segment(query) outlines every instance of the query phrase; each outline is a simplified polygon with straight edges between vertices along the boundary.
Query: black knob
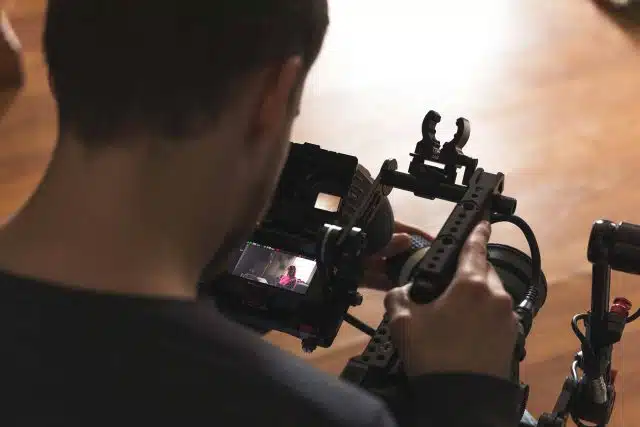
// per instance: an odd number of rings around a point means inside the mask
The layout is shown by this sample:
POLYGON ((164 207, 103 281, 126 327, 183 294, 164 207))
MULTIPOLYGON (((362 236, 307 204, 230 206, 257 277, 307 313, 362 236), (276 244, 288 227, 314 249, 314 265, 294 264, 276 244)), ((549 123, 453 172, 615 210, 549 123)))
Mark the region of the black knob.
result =
POLYGON ((411 245, 410 249, 394 257, 388 259, 386 264, 388 277, 391 279, 393 284, 397 286, 402 286, 410 281, 413 271, 417 267, 431 245, 430 241, 422 236, 412 235, 411 238, 411 245))
POLYGON ((355 292, 350 295, 351 299, 350 305, 356 307, 356 306, 360 306, 363 302, 363 296, 359 292, 355 292))

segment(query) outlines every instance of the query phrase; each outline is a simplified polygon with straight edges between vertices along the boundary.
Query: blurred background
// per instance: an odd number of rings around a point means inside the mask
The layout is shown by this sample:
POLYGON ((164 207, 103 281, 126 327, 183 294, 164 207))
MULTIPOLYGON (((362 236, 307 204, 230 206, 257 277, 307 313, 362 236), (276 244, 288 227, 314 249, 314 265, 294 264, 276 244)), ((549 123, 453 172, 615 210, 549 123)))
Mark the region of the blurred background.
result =
MULTIPOLYGON (((506 174, 505 194, 519 200, 519 214, 530 223, 539 240, 550 293, 528 341, 528 356, 522 368, 524 380, 531 385, 530 410, 535 416, 552 409, 579 343, 570 329, 571 316, 589 309, 591 282, 586 247, 592 222, 599 218, 640 223, 640 56, 638 52, 640 14, 637 7, 613 8, 593 0, 330 0, 331 24, 324 50, 310 77, 300 116, 294 131, 294 142, 309 142, 356 156, 375 174, 385 159, 396 158, 404 171, 420 135, 421 120, 430 108, 441 113, 440 140, 450 140, 457 116, 470 119, 472 132, 464 153, 478 158, 484 170, 506 174)), ((6 9, 25 48, 27 86, 0 126, 0 215, 7 216, 20 206, 36 185, 48 161, 55 137, 53 108, 40 48, 44 0, 20 0, 6 9)), ((631 426, 640 412, 640 326, 632 324, 615 350, 619 397, 611 426, 631 426)), ((345 323, 335 346, 303 356, 298 340, 274 333, 268 339, 324 370, 338 375, 348 358, 360 352, 369 339, 345 323)), ((396 191, 391 196, 397 218, 436 233, 450 212, 452 204, 416 199, 413 195, 396 191)), ((612 292, 640 305, 640 278, 614 273, 612 292)), ((382 294, 369 292, 354 314, 376 326, 382 314, 382 294)), ((514 227, 497 225, 491 240, 526 249, 524 238, 514 227)))

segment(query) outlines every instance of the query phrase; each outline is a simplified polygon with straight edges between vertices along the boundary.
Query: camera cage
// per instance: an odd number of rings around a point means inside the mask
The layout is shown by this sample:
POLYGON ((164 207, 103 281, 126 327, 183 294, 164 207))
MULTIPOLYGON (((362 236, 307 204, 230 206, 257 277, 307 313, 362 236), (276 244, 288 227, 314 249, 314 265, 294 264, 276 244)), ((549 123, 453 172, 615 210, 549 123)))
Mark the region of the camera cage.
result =
MULTIPOLYGON (((445 224, 413 271, 410 296, 415 303, 428 303, 441 294, 451 280, 461 246, 477 223, 484 218, 494 222, 512 222, 526 234, 531 251, 530 263, 524 253, 515 253, 522 265, 531 267, 531 285, 523 301, 515 310, 520 321, 519 337, 514 353, 513 378, 522 390, 519 411, 524 413, 528 397, 528 386, 519 382, 519 364, 525 357, 525 342, 534 317, 546 298, 546 281, 541 269, 539 250, 532 231, 524 221, 514 216, 517 200, 503 196, 504 174, 489 174, 477 167, 478 161, 461 153, 470 135, 469 122, 461 117, 457 122, 458 131, 452 140, 442 146, 435 136, 440 116, 431 110, 422 123, 423 139, 417 143, 408 174, 397 172, 396 160, 386 160, 375 180, 359 166, 355 157, 327 151, 310 144, 294 144, 271 210, 266 220, 253 236, 255 240, 299 254, 312 254, 319 263, 322 278, 311 283, 316 294, 298 295, 285 290, 240 280, 231 274, 214 281, 207 279, 206 270, 200 285, 205 294, 214 296, 223 312, 244 324, 260 331, 275 329, 301 338, 304 351, 313 351, 317 345, 329 348, 344 320, 373 337, 363 353, 351 359, 341 374, 342 378, 375 393, 387 388, 401 391, 406 384, 397 352, 390 341, 387 315, 375 330, 347 314, 349 307, 359 305, 363 300, 357 289, 362 270, 360 261, 366 253, 368 236, 363 230, 373 223, 390 238, 393 217, 386 197, 394 187, 409 191, 422 198, 447 200, 457 204, 445 224), (305 163, 319 167, 332 157, 336 164, 325 163, 323 167, 341 165, 333 176, 342 178, 342 184, 326 191, 341 198, 339 209, 331 214, 309 210, 297 215, 288 215, 286 206, 280 202, 306 194, 288 207, 309 207, 315 186, 304 186, 315 167, 295 169, 305 163), (459 168, 465 168, 461 186, 456 183, 459 168), (274 301, 282 303, 288 310, 274 310, 274 301)), ((630 316, 631 301, 617 297, 609 310, 611 269, 639 275, 640 225, 599 220, 592 227, 587 257, 593 265, 591 311, 573 317, 572 327, 581 344, 553 411, 541 414, 538 427, 565 427, 569 416, 580 427, 585 426, 583 420, 601 427, 609 424, 615 401, 615 371, 611 365, 613 345, 621 339, 625 325, 640 317, 640 309, 630 316), (582 333, 577 324, 584 321, 586 332, 582 333)))
MULTIPOLYGON (((352 183, 363 179, 363 172, 356 157, 324 150, 316 145, 291 143, 290 153, 271 206, 264 220, 250 238, 250 242, 275 250, 303 257, 316 262, 316 270, 305 292, 301 293, 227 272, 208 283, 206 275, 200 281, 205 293, 214 295, 219 307, 228 316, 261 332, 276 330, 301 338, 304 350, 312 351, 318 346, 330 348, 349 308, 360 303, 362 299, 357 290, 362 271, 360 264, 366 245, 366 234, 359 227, 351 227, 343 233, 342 225, 364 194, 352 183), (337 203, 328 210, 318 205, 324 195, 337 203)), ((231 260, 231 264, 237 262, 239 251, 231 260)))

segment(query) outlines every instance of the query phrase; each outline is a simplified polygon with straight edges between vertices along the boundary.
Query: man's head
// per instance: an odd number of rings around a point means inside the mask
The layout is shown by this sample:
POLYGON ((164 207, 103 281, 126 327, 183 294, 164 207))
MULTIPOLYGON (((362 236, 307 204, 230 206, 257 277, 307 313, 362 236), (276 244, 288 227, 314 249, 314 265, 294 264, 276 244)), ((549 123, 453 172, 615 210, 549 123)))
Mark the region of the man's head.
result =
POLYGON ((326 0, 265 0, 250 2, 238 0, 49 0, 44 41, 52 91, 58 104, 60 139, 53 164, 66 151, 77 153, 71 157, 99 164, 101 157, 123 159, 111 167, 123 173, 136 166, 134 188, 144 180, 148 194, 150 188, 166 196, 164 209, 175 211, 175 220, 200 223, 201 250, 214 243, 206 241, 216 227, 225 226, 227 230, 212 249, 221 255, 253 229, 270 200, 288 152, 291 127, 297 114, 306 75, 319 53, 328 23, 326 0))

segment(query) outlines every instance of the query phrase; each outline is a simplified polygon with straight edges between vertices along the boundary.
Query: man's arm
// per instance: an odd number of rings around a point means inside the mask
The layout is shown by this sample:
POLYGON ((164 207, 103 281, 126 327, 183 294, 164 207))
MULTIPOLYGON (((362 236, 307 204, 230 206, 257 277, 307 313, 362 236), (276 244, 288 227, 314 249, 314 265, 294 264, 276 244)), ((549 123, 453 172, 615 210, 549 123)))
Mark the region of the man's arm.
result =
POLYGON ((376 414, 370 427, 517 427, 520 421, 518 410, 521 394, 519 387, 509 381, 494 377, 475 374, 430 374, 414 379, 409 386, 409 393, 401 392, 397 389, 378 390, 374 393, 384 400, 390 412, 376 414))
POLYGON ((411 383, 412 395, 412 411, 415 415, 415 421, 413 425, 421 425, 421 413, 425 416, 436 426, 463 427, 516 427, 521 419, 518 412, 521 396, 521 390, 517 385, 510 381, 491 376, 487 376, 476 374, 432 374, 417 378, 411 383))

